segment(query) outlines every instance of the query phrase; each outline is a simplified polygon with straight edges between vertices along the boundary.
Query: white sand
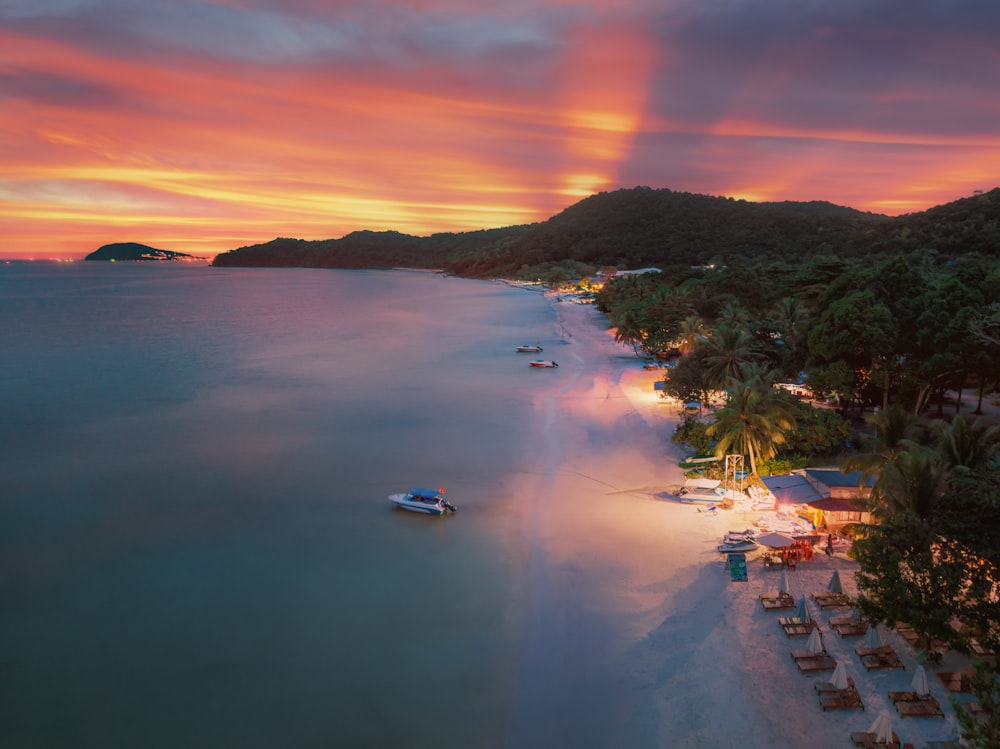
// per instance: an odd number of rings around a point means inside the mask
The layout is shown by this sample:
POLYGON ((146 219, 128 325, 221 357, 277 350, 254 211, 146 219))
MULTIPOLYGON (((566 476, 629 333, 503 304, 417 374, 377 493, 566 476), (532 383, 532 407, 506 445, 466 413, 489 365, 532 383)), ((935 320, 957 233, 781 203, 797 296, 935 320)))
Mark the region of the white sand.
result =
MULTIPOLYGON (((948 693, 930 671, 932 691, 944 708, 947 718, 899 718, 886 692, 908 689, 917 660, 915 652, 894 632, 889 638, 906 665, 906 671, 865 671, 854 651, 861 638, 841 638, 829 625, 830 618, 848 609, 821 609, 809 598, 809 613, 819 621, 828 652, 844 661, 861 694, 866 710, 822 712, 813 685, 831 674, 802 675, 790 656, 791 649, 805 647, 805 637, 787 638, 777 619, 794 611, 763 611, 757 596, 776 587, 779 575, 752 558, 748 583, 731 582, 716 546, 726 530, 746 528, 758 516, 740 511, 718 511, 718 518, 657 494, 684 479, 676 463, 683 450, 670 441, 678 414, 655 399, 653 384, 661 374, 643 369, 630 348, 615 344, 604 317, 593 306, 556 302, 557 334, 567 345, 547 345, 545 350, 561 367, 537 373, 565 383, 554 397, 540 397, 536 405, 539 417, 534 470, 517 478, 514 490, 532 504, 525 517, 529 556, 527 636, 515 686, 514 723, 505 745, 524 747, 801 747, 843 749, 851 746, 850 732, 867 730, 883 709, 891 712, 898 737, 920 749, 927 741, 956 738, 958 729, 948 693)), ((820 555, 789 573, 791 590, 797 597, 825 590, 834 568, 839 570, 846 592, 854 593, 854 563, 841 554, 831 559, 820 555)), ((939 670, 956 670, 948 660, 939 670)))

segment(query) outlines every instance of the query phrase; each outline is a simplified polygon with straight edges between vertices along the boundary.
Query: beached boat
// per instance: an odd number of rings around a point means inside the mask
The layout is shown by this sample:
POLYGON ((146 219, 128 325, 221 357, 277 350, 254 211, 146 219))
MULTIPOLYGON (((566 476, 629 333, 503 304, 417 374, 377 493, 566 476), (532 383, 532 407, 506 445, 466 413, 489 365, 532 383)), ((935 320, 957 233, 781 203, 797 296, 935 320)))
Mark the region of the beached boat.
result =
POLYGON ((549 360, 534 360, 530 362, 530 367, 545 368, 553 368, 559 366, 555 361, 549 360))
POLYGON ((734 501, 746 500, 748 498, 743 493, 732 490, 728 490, 723 487, 721 481, 710 479, 687 479, 684 486, 679 489, 677 496, 679 500, 686 502, 719 503, 727 499, 734 501))
POLYGON ((526 352, 537 353, 544 351, 540 345, 521 345, 516 347, 516 352, 526 352))
POLYGON ((742 531, 728 531, 725 535, 721 544, 717 546, 718 551, 723 553, 752 551, 758 548, 758 544, 755 539, 756 530, 751 529, 747 529, 742 531))
POLYGON ((417 486, 406 493, 399 493, 390 495, 388 500, 399 507, 407 510, 434 515, 442 515, 448 512, 456 512, 457 508, 443 497, 444 489, 436 490, 417 486))

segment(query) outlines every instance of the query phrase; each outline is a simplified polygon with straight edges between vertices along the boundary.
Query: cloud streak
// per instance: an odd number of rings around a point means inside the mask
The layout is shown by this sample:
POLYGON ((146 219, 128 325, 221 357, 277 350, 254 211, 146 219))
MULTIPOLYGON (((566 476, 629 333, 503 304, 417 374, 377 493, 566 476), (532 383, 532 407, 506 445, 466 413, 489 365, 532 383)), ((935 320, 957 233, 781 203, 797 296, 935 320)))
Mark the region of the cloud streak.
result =
POLYGON ((918 210, 995 186, 994 164, 1000 163, 1000 103, 991 93, 1000 57, 989 31, 1000 27, 1000 11, 987 1, 844 2, 674 0, 666 2, 461 2, 453 0, 354 2, 55 0, 43 3, 13 1, 0 6, 0 213, 5 236, 0 254, 82 255, 104 242, 131 240, 207 255, 281 235, 324 239, 358 229, 394 229, 419 234, 477 229, 543 220, 587 194, 636 184, 760 200, 825 200, 890 214, 918 210))

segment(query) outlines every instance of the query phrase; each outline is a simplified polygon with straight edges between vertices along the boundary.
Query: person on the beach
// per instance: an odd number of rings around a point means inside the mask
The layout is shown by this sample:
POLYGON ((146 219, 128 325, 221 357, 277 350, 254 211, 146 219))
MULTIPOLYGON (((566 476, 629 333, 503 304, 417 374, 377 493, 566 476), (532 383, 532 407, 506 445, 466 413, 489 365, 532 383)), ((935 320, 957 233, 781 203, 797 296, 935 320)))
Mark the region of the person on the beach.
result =
POLYGON ((832 556, 834 552, 833 545, 833 539, 832 534, 828 534, 826 552, 827 556, 832 556))

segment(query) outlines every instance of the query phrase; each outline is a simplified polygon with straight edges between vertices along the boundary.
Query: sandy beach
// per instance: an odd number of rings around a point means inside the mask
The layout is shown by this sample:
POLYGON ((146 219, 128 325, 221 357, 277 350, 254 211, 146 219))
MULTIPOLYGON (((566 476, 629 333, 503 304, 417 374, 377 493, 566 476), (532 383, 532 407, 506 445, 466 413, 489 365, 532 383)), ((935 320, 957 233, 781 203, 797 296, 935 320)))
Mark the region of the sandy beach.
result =
POLYGON ((528 558, 526 632, 515 690, 514 723, 504 745, 559 747, 802 747, 838 749, 852 746, 851 731, 867 731, 881 711, 890 711, 898 737, 920 749, 931 741, 957 738, 958 729, 949 693, 933 671, 960 669, 965 663, 954 653, 929 673, 932 693, 944 708, 945 717, 900 717, 887 692, 909 690, 918 654, 894 631, 887 638, 901 657, 906 669, 866 671, 854 651, 863 638, 842 638, 830 625, 830 618, 851 612, 843 608, 820 609, 810 595, 825 590, 834 570, 839 571, 846 593, 854 593, 854 563, 843 554, 816 557, 787 573, 792 595, 807 598, 808 614, 818 622, 828 653, 845 665, 863 700, 865 710, 823 711, 814 687, 831 673, 801 674, 790 651, 805 647, 805 637, 787 637, 777 619, 794 611, 764 611, 759 594, 777 588, 781 572, 770 570, 752 553, 748 582, 732 582, 716 546, 725 532, 750 527, 762 514, 740 511, 699 512, 696 507, 663 498, 662 491, 684 479, 677 463, 684 451, 670 440, 678 417, 675 409, 656 400, 652 386, 661 374, 644 370, 630 348, 616 344, 604 317, 593 306, 553 301, 556 317, 554 340, 544 351, 561 367, 530 373, 561 380, 557 395, 539 397, 534 407, 538 418, 531 469, 512 479, 511 491, 525 498, 524 533, 528 558))

